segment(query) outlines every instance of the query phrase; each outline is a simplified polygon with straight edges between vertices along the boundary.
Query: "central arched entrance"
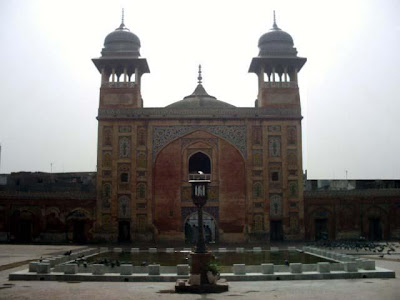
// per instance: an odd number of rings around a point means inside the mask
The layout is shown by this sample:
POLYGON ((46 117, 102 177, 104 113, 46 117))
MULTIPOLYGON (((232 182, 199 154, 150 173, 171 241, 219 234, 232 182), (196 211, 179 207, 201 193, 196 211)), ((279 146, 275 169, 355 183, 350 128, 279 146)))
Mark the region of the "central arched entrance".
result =
POLYGON ((197 130, 189 134, 178 137, 163 147, 158 153, 155 158, 153 170, 154 178, 152 204, 152 222, 154 226, 156 240, 184 240, 186 227, 186 240, 190 241, 189 235, 192 234, 190 225, 195 225, 193 218, 187 223, 187 218, 196 211, 192 203, 192 194, 190 181, 201 177, 211 181, 209 185, 207 206, 203 209, 214 217, 214 230, 209 226, 212 233, 211 241, 242 242, 246 241, 246 167, 245 160, 240 151, 235 145, 224 139, 210 133, 205 130, 197 130))
MULTIPOLYGON (((217 225, 215 219, 208 213, 203 211, 203 226, 204 238, 206 243, 215 243, 218 239, 218 234, 217 225)), ((185 227, 185 242, 191 244, 196 244, 198 237, 199 232, 198 225, 198 217, 197 212, 193 213, 186 219, 184 229, 185 227)))

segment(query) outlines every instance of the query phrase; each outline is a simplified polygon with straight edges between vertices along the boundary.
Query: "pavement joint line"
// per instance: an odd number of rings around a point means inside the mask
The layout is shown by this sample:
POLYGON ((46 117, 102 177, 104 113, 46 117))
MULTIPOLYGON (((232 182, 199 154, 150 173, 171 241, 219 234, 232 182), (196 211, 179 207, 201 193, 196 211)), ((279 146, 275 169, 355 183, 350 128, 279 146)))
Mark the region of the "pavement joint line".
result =
POLYGON ((18 267, 23 265, 28 264, 33 261, 37 261, 39 259, 29 259, 31 260, 20 261, 12 263, 6 264, 0 266, 0 271, 2 271, 18 267))

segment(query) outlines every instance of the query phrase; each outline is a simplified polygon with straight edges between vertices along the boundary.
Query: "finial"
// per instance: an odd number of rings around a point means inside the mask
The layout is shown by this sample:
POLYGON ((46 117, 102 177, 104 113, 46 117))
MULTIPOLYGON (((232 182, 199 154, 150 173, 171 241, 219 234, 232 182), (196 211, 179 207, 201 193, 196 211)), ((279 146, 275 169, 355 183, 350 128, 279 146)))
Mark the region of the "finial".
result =
POLYGON ((124 24, 124 8, 122 8, 122 13, 121 24, 124 24))
POLYGON ((201 68, 201 64, 199 64, 199 68, 198 73, 199 74, 198 77, 198 84, 201 84, 202 83, 202 79, 201 72, 202 74, 201 68))
POLYGON ((274 29, 278 29, 278 27, 276 23, 276 17, 275 10, 273 10, 273 27, 274 29))

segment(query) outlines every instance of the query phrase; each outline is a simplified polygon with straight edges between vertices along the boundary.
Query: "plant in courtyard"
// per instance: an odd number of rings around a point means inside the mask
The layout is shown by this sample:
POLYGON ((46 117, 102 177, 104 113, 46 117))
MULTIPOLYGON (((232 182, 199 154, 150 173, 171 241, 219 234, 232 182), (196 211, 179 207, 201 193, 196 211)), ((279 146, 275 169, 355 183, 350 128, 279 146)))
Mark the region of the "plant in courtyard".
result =
POLYGON ((221 268, 219 264, 215 261, 211 261, 207 266, 207 271, 209 271, 215 276, 219 274, 220 274, 221 268))

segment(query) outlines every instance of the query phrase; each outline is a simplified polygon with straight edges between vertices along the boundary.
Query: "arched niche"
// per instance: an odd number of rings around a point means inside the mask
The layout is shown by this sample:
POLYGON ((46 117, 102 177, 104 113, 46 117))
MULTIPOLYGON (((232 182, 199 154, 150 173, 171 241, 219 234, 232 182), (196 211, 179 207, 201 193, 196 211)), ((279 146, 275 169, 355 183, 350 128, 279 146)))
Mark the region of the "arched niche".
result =
POLYGON ((242 238, 246 217, 246 197, 245 162, 241 151, 232 143, 205 130, 197 130, 172 141, 162 148, 156 157, 153 170, 154 178, 152 204, 153 210, 153 224, 157 228, 160 239, 164 235, 169 238, 173 233, 184 239, 184 232, 182 227, 183 217, 182 195, 190 187, 189 178, 189 161, 192 156, 200 152, 210 159, 211 182, 209 187, 218 190, 218 198, 208 204, 212 206, 217 205, 220 213, 219 228, 224 234, 223 239, 232 240, 242 238))
POLYGON ((190 156, 188 165, 189 169, 189 174, 197 174, 200 172, 206 174, 211 174, 211 160, 209 156, 204 153, 200 151, 195 153, 190 156))

